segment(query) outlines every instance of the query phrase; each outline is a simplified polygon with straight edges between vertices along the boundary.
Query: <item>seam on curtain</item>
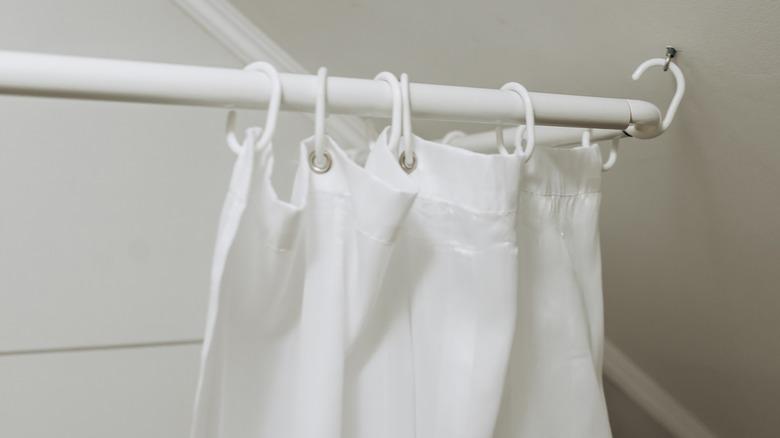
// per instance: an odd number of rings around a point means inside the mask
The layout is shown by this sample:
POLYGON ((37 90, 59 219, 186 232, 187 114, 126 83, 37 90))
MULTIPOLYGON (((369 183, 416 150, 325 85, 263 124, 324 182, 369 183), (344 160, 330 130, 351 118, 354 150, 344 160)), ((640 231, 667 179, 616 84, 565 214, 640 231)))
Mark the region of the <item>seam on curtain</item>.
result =
POLYGON ((394 244, 395 239, 389 240, 380 238, 373 235, 367 232, 356 226, 355 229, 356 232, 371 240, 386 246, 390 246, 394 244))
MULTIPOLYGON (((416 199, 449 206, 459 209, 463 211, 478 215, 503 216, 511 215, 516 213, 517 209, 516 207, 499 210, 485 210, 475 209, 456 203, 439 198, 420 194, 418 192, 416 199)), ((352 192, 341 192, 318 189, 314 192, 318 195, 328 195, 343 199, 346 199, 352 196, 352 192)), ((586 192, 589 193, 601 193, 599 192, 586 192)))
POLYGON ((517 210, 516 206, 510 209, 498 210, 481 210, 468 207, 449 201, 439 198, 422 195, 418 195, 417 198, 418 199, 448 206, 476 215, 493 216, 507 216, 515 214, 517 210))
POLYGON ((263 246, 277 253, 286 253, 290 252, 294 249, 293 247, 285 248, 281 248, 277 246, 269 244, 270 243, 264 242, 263 241, 263 246))
MULTIPOLYGON (((473 255, 493 250, 502 247, 508 247, 515 250, 518 246, 516 241, 504 241, 502 242, 497 242, 482 246, 476 246, 459 243, 450 242, 438 243, 427 242, 427 246, 435 248, 448 248, 458 252, 473 255)), ((404 232, 405 236, 415 239, 416 241, 425 240, 425 235, 421 235, 408 232, 404 232)))

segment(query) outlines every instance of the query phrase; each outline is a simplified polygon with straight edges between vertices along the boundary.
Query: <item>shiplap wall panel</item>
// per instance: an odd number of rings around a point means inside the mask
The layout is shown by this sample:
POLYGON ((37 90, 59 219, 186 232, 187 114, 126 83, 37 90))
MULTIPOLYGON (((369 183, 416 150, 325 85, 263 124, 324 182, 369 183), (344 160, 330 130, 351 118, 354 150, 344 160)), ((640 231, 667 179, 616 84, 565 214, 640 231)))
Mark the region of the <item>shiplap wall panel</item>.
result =
POLYGON ((0 437, 17 438, 175 438, 187 436, 191 417, 193 399, 196 383, 199 345, 173 347, 75 352, 67 353, 0 356, 0 437))
POLYGON ((218 211, 229 167, 229 156, 218 149, 221 134, 209 135, 207 131, 221 132, 221 117, 216 112, 169 108, 164 113, 158 108, 114 104, 4 98, 0 100, 0 119, 16 122, 0 134, 4 159, 0 159, 0 198, 5 207, 0 222, 0 351, 199 337, 202 333, 210 257, 218 211), (48 128, 33 131, 17 128, 38 120, 48 128))
MULTIPOLYGON (((0 335, 0 352, 79 346, 189 339, 202 337, 210 260, 216 226, 233 158, 224 141, 225 110, 0 96, 0 335)), ((67 2, 11 0, 4 2, 0 22, 0 40, 5 50, 20 50, 167 62, 240 67, 240 63, 177 7, 169 1, 76 0, 67 2)), ((295 154, 298 141, 312 133, 311 121, 299 115, 283 115, 275 140, 281 153, 295 154)), ((262 123, 261 113, 243 114, 242 122, 262 123)), ((283 167, 291 159, 278 160, 283 167)))
MULTIPOLYGON (((0 97, 0 291, 0 351, 199 337, 205 312, 208 263, 215 225, 231 159, 223 147, 224 111, 164 106, 10 97, 0 97)), ((67 2, 11 0, 4 2, 0 22, 2 49, 214 65, 237 65, 237 61, 174 5, 166 1, 76 0, 67 2)))

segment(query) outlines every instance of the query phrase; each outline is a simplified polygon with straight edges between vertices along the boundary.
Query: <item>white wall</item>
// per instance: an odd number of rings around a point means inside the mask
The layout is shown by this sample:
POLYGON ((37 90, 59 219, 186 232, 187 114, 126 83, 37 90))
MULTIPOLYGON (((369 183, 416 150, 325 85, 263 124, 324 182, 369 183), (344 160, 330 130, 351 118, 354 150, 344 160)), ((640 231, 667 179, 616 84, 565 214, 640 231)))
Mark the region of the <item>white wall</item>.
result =
MULTIPOLYGON (((198 345, 192 343, 202 336, 210 259, 216 221, 233 159, 223 140, 224 110, 10 97, 0 98, 0 437, 186 437, 197 368, 198 345)), ((49 1, 3 0, 0 16, 0 49, 237 67, 240 63, 170 2, 157 0, 93 0, 49 1)), ((275 144, 282 155, 312 130, 309 120, 296 115, 282 117, 275 144)), ((290 165, 289 154, 279 165, 290 165)))

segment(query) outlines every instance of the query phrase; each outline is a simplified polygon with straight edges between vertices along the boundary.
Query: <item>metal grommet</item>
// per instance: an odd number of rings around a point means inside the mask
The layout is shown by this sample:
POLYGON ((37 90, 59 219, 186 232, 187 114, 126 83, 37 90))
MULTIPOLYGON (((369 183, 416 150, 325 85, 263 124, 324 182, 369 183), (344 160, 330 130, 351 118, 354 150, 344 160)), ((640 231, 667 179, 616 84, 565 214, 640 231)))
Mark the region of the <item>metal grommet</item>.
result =
POLYGON ((324 164, 320 165, 317 164, 317 155, 314 150, 309 153, 309 165, 312 171, 318 174, 323 174, 327 172, 331 169, 332 165, 332 159, 330 155, 327 151, 323 151, 324 164))
POLYGON ((412 163, 407 165, 405 157, 406 157, 405 152, 406 151, 402 151, 399 157, 399 163, 402 169, 408 174, 415 170, 417 166, 417 161, 416 154, 412 151, 412 163))

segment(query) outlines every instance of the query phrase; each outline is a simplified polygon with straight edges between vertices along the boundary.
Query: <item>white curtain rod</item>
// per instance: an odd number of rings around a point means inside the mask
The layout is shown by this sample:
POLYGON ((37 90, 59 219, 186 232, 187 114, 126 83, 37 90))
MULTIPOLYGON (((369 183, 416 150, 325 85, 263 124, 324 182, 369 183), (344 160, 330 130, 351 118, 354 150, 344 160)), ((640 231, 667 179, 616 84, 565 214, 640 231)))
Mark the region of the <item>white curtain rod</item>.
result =
MULTIPOLYGON (((267 106, 271 81, 261 73, 236 69, 53 55, 6 51, 0 51, 0 94, 218 107, 260 109, 267 106)), ((661 113, 654 104, 639 100, 541 93, 531 93, 536 121, 540 125, 611 129, 624 130, 630 125, 652 131, 661 125, 661 113)), ((413 83, 410 87, 413 115, 417 118, 494 124, 498 121, 521 123, 524 118, 524 105, 515 92, 492 89, 413 83)), ((370 117, 389 117, 392 107, 392 95, 387 83, 366 79, 330 77, 328 81, 328 112, 338 114, 349 114, 370 117)), ((283 89, 282 110, 313 112, 315 106, 316 90, 316 75, 280 74, 283 89)))

